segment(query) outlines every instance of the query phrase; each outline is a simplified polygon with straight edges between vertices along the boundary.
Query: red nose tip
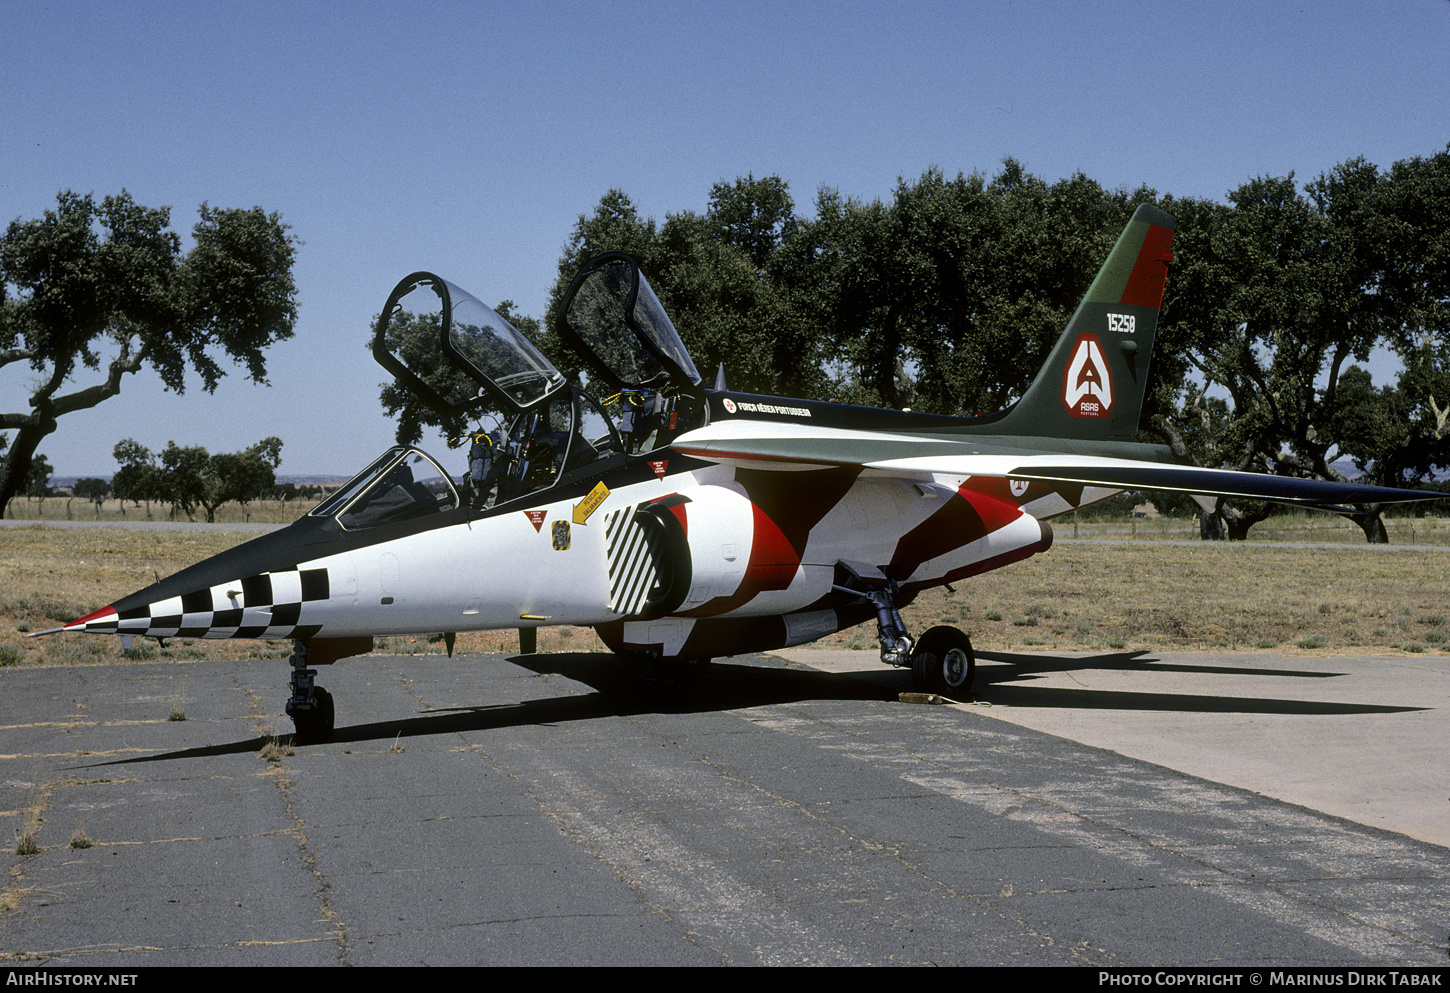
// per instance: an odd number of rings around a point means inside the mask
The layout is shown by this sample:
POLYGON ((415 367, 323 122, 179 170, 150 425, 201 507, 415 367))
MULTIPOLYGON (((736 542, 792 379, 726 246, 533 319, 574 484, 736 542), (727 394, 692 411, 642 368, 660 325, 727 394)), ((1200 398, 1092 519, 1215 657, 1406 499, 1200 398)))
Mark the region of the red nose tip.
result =
POLYGON ((118 620, 118 616, 113 606, 109 605, 64 625, 63 630, 72 630, 83 629, 93 623, 114 622, 118 620))

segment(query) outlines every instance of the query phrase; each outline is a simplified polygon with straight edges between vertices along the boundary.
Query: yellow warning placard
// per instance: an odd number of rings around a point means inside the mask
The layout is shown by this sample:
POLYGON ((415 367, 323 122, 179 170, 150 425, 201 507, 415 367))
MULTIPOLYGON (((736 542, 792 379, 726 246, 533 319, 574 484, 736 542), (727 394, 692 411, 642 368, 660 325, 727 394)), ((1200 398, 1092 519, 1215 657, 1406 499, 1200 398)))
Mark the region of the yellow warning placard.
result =
POLYGON ((581 503, 574 506, 572 518, 574 524, 585 525, 589 516, 596 511, 608 496, 611 490, 601 481, 586 496, 581 503))

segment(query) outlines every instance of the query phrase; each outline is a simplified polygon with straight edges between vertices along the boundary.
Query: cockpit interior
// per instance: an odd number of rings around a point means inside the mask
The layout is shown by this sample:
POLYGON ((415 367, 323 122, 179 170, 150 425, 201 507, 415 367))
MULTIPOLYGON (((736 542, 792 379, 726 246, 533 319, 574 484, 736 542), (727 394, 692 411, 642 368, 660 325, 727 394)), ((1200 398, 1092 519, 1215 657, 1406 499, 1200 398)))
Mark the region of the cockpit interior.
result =
POLYGON ((395 445, 311 512, 315 516, 334 518, 342 529, 353 531, 459 509, 484 513, 570 479, 593 475, 667 446, 677 434, 704 423, 707 411, 698 374, 672 323, 633 259, 622 253, 605 253, 583 268, 564 298, 558 337, 582 359, 587 370, 580 384, 571 383, 532 342, 500 314, 454 284, 429 272, 412 273, 395 287, 377 324, 372 347, 376 360, 431 413, 458 455, 441 461, 410 445, 395 445))

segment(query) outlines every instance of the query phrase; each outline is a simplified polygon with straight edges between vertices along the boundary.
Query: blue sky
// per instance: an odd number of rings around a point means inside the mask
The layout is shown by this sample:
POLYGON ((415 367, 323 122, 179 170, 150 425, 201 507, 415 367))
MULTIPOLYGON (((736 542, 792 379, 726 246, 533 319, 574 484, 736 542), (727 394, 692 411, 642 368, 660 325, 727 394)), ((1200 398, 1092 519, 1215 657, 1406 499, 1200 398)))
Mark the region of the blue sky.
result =
MULTIPOLYGON (((282 474, 354 472, 393 440, 376 395, 385 375, 365 351, 369 322, 398 278, 417 269, 435 270, 490 303, 511 298, 522 312, 542 316, 564 241, 610 187, 623 188, 645 216, 705 208, 711 184, 749 173, 784 177, 804 215, 823 184, 862 200, 889 199, 899 177, 915 181, 927 168, 993 174, 1008 155, 1050 182, 1080 171, 1106 185, 1216 198, 1256 175, 1313 176, 1357 155, 1380 165, 1444 149, 1450 137, 1450 1, 1368 3, 1092 2, 683 2, 261 3, 41 2, 5 0, 0 59, 5 126, 0 129, 0 223, 39 216, 65 187, 100 197, 124 188, 146 206, 171 205, 174 228, 188 233, 200 203, 278 211, 302 241, 295 270, 301 310, 295 338, 269 352, 270 388, 254 387, 236 369, 211 396, 196 383, 178 398, 147 373, 128 378, 122 395, 63 422, 41 447, 59 475, 110 474, 114 442, 129 436, 156 450, 170 441, 233 452, 271 434, 284 439, 282 474)), ((29 370, 0 372, 0 410, 22 410, 29 370)))

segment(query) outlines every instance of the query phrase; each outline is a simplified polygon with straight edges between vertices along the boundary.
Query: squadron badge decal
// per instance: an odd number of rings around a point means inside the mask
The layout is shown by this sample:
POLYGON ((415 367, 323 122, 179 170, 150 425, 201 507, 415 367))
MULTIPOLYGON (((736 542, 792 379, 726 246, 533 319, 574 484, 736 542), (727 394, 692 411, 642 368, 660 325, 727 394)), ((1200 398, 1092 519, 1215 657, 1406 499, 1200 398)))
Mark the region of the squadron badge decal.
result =
POLYGON ((1093 334, 1079 334, 1073 355, 1065 370, 1063 401, 1072 417, 1101 418, 1109 415, 1113 404, 1113 391, 1110 372, 1099 338, 1093 334))

